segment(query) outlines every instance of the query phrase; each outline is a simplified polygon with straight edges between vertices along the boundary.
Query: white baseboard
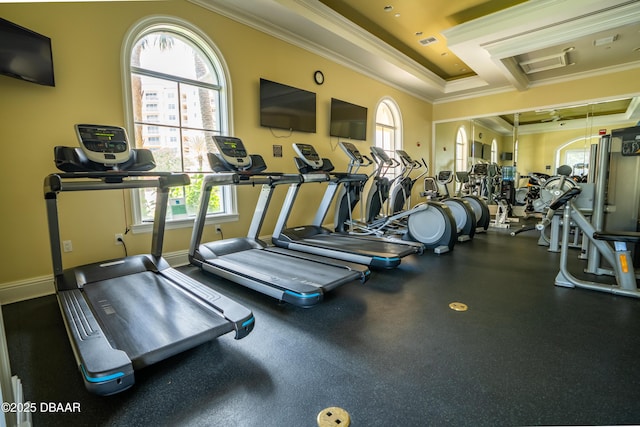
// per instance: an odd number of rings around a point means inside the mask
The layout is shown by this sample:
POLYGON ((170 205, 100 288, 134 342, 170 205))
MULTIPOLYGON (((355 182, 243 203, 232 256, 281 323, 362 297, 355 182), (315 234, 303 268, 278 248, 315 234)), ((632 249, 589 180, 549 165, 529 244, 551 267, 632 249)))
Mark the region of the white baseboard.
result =
POLYGON ((189 264, 188 252, 187 250, 178 251, 164 254, 163 255, 164 259, 173 267, 177 267, 187 265, 189 264))
POLYGON ((52 294, 54 293, 53 275, 48 276, 42 276, 13 282, 5 283, 0 285, 0 301, 3 305, 52 294))
MULTIPOLYGON (((54 294, 55 290, 54 286, 53 275, 41 276, 13 282, 9 282, 0 284, 0 304, 4 305, 12 303, 54 294)), ((183 266, 189 264, 188 254, 188 250, 184 250, 163 254, 165 260, 173 267, 183 266)))

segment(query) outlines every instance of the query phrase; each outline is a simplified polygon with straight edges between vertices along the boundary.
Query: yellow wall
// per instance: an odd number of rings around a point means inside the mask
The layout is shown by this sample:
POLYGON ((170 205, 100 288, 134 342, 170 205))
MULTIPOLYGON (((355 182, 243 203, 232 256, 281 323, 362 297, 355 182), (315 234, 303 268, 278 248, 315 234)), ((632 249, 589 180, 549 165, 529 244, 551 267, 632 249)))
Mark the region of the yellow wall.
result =
MULTIPOLYGON (((365 152, 373 140, 373 113, 378 102, 385 97, 392 97, 399 105, 403 119, 405 148, 413 156, 430 160, 432 105, 332 62, 182 0, 160 2, 68 3, 0 4, 0 16, 50 37, 53 45, 56 87, 46 87, 0 76, 0 140, 3 147, 3 197, 0 229, 5 243, 1 248, 0 289, 51 274, 51 266, 47 224, 42 189, 44 176, 56 171, 53 162, 53 147, 57 145, 77 145, 72 125, 79 123, 125 124, 120 57, 124 35, 135 22, 150 15, 169 15, 181 18, 200 28, 216 43, 230 69, 233 98, 234 134, 245 141, 250 151, 264 155, 270 170, 294 172, 292 142, 313 143, 323 156, 331 157, 338 169, 345 167, 344 154, 335 150, 337 139, 328 137, 329 103, 331 96, 369 107, 368 141, 356 143, 365 152), (316 92, 318 99, 318 132, 314 134, 295 133, 286 138, 287 132, 260 128, 258 118, 258 82, 262 77, 316 92), (313 82, 313 72, 318 69, 324 71, 326 83, 320 87, 313 82), (271 153, 273 144, 283 145, 285 157, 276 160, 271 153)), ((64 255, 64 264, 68 266, 121 256, 122 248, 113 244, 114 233, 122 233, 131 220, 128 194, 121 191, 66 193, 60 195, 61 239, 73 241, 74 251, 64 255)), ((257 189, 244 188, 239 191, 239 222, 222 224, 225 237, 245 235, 257 198, 257 189)), ((323 188, 319 185, 305 188, 292 218, 291 224, 309 222, 323 188)), ((188 248, 191 229, 167 230, 164 252, 183 251, 188 248)), ((130 234, 125 238, 130 254, 149 251, 150 233, 130 234)), ((263 232, 271 233, 276 211, 269 216, 263 232)), ((204 238, 209 241, 215 238, 215 232, 208 226, 204 238)), ((282 197, 283 188, 274 201, 275 211, 282 197)))

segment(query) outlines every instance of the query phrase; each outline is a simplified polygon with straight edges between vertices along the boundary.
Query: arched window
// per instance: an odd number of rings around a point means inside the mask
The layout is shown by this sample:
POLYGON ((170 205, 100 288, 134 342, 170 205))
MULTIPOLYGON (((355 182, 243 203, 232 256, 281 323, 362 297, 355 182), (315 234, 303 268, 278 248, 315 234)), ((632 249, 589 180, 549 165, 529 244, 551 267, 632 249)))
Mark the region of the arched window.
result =
MULTIPOLYGON (((386 98, 379 103, 376 112, 376 122, 375 145, 385 150, 390 157, 395 157, 395 150, 402 149, 402 133, 401 118, 398 106, 392 99, 386 98)), ((389 170, 387 175, 391 180, 398 171, 393 170, 389 170)))
POLYGON ((491 163, 498 163, 498 147, 496 139, 493 139, 491 145, 491 163))
MULTIPOLYGON (((186 213, 177 211, 167 219, 177 221, 188 219, 196 214, 203 174, 210 170, 207 158, 207 151, 215 151, 212 135, 231 133, 228 103, 229 89, 224 65, 221 56, 211 41, 197 29, 182 21, 166 17, 154 17, 140 22, 128 34, 123 47, 125 63, 124 77, 130 138, 135 141, 135 147, 151 149, 157 165, 155 171, 185 172, 190 174, 191 186, 172 190, 170 196, 174 204, 186 206, 186 213)), ((150 191, 140 190, 134 201, 134 222, 139 225, 153 217, 155 195, 150 191)), ((228 189, 218 188, 213 191, 209 208, 209 214, 220 215, 233 213, 233 193, 228 189)))
POLYGON ((468 149, 468 140, 466 131, 464 126, 460 126, 458 130, 456 135, 455 152, 455 167, 456 171, 467 171, 468 149))

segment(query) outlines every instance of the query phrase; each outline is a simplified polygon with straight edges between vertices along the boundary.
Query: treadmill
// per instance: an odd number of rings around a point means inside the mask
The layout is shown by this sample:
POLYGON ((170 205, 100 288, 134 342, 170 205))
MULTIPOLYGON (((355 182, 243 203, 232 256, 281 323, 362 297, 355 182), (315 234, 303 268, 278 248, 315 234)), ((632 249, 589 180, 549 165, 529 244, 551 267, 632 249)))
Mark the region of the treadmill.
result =
POLYGON ((56 294, 69 339, 86 388, 91 392, 100 395, 111 395, 130 388, 135 382, 134 371, 233 331, 237 340, 245 337, 254 328, 254 316, 250 310, 169 266, 162 256, 163 235, 170 187, 189 185, 188 175, 165 172, 150 172, 155 166, 151 151, 143 149, 131 149, 124 129, 120 127, 85 124, 75 126, 81 147, 54 147, 55 165, 63 172, 47 176, 44 181, 44 195, 46 203, 56 294), (57 201, 59 193, 80 191, 133 189, 154 188, 157 194, 150 254, 129 256, 63 269, 57 201))
POLYGON ((204 177, 199 210, 195 222, 189 252, 190 262, 204 271, 213 274, 277 299, 294 305, 307 308, 320 303, 327 292, 349 282, 358 280, 364 282, 368 279, 370 271, 364 266, 319 256, 309 255, 270 246, 259 239, 260 230, 264 221, 273 192, 277 186, 299 182, 301 178, 299 174, 265 173, 267 166, 260 155, 248 155, 243 143, 239 138, 224 136, 214 136, 213 140, 220 153, 208 153, 209 162, 214 173, 204 177), (212 188, 223 185, 248 186, 259 186, 261 190, 247 236, 202 243, 202 237, 212 188))
POLYGON ((333 172, 334 167, 329 159, 321 158, 312 145, 296 143, 292 145, 299 157, 295 158, 296 164, 303 177, 303 182, 291 183, 272 236, 273 243, 277 246, 307 253, 336 258, 377 268, 393 268, 399 266, 402 258, 409 255, 423 252, 424 246, 415 242, 398 242, 386 237, 359 236, 342 233, 334 233, 322 226, 331 204, 341 185, 360 185, 368 179, 368 175, 333 172), (285 227, 302 183, 330 181, 312 224, 290 228, 285 227))

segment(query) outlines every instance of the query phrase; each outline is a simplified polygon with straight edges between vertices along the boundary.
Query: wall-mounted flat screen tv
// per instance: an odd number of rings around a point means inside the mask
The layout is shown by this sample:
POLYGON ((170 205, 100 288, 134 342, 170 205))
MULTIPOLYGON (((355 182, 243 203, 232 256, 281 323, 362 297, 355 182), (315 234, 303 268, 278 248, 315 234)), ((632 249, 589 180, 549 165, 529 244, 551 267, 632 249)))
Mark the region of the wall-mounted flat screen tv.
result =
POLYGON ((264 127, 283 129, 312 133, 316 133, 316 94, 311 92, 260 78, 260 125, 264 127))
POLYGON ((473 142, 469 147, 469 156, 474 157, 481 159, 482 157, 482 146, 484 145, 482 142, 474 141, 473 142))
POLYGON ((4 19, 0 18, 0 74, 47 86, 55 86, 51 44, 50 38, 27 29, 4 19))
POLYGON ((367 114, 367 108, 337 99, 331 98, 330 123, 330 136, 360 140, 366 140, 367 114))
POLYGON ((491 159, 491 145, 485 144, 483 144, 482 147, 482 159, 485 160, 490 161, 491 159))

